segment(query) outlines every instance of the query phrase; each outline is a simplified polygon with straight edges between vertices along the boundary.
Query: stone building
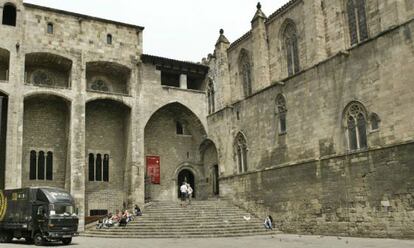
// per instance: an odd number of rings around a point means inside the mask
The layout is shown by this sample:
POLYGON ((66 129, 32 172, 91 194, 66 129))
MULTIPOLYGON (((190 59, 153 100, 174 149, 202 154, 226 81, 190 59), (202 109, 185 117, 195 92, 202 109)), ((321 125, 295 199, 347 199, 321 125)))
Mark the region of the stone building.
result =
POLYGON ((199 64, 143 54, 143 27, 93 17, 24 3, 20 0, 0 0, 1 33, 0 54, 0 184, 3 189, 39 185, 65 188, 74 195, 81 217, 102 214, 146 201, 175 201, 178 196, 178 186, 183 180, 192 184, 197 200, 220 196, 253 211, 259 215, 271 213, 277 220, 279 227, 285 232, 398 237, 414 237, 414 93, 412 88, 414 49, 412 37, 414 5, 411 0, 292 0, 268 17, 263 13, 259 4, 251 22, 251 30, 231 44, 221 31, 213 53, 199 64))
POLYGON ((220 195, 262 216, 270 213, 283 232, 388 237, 414 237, 414 93, 413 89, 414 47, 413 39, 414 21, 414 2, 394 0, 291 0, 268 17, 263 13, 259 4, 251 22, 251 30, 231 44, 221 31, 213 53, 202 61, 210 67, 208 75, 208 88, 209 113, 207 120, 209 138, 217 148, 219 169, 220 195))

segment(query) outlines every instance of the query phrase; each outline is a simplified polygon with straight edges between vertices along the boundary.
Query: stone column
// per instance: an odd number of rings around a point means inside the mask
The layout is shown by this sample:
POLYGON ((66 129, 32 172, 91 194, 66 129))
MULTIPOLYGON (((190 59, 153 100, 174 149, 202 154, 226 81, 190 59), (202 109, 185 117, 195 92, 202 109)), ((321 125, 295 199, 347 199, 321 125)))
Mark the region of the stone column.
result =
POLYGON ((183 74, 181 74, 180 77, 180 88, 183 89, 188 89, 187 82, 187 75, 183 74))
POLYGON ((72 81, 73 90, 77 93, 71 105, 70 138, 70 176, 70 192, 75 199, 76 205, 78 209, 79 225, 79 231, 84 231, 85 205, 85 181, 86 176, 85 140, 85 127, 86 105, 85 100, 86 78, 86 65, 81 58, 77 63, 74 62, 72 81))

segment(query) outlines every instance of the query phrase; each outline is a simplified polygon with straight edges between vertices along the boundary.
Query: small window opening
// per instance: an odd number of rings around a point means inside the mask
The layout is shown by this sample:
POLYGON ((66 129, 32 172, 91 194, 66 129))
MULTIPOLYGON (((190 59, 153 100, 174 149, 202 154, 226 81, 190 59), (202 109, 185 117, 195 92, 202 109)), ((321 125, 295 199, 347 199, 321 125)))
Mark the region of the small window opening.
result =
POLYGON ((180 74, 178 73, 171 72, 161 71, 161 85, 169 86, 174 87, 180 87, 180 74))
POLYGON ((3 16, 2 23, 3 25, 16 26, 16 8, 14 5, 10 4, 5 4, 3 8, 3 16))
POLYGON ((107 34, 107 44, 111 45, 112 43, 113 39, 111 34, 107 34))
POLYGON ((185 134, 184 133, 184 128, 182 124, 183 123, 181 123, 177 121, 176 124, 176 134, 181 135, 185 134))
POLYGON ((48 23, 47 26, 47 33, 49 34, 53 34, 54 32, 54 27, 53 23, 48 23))

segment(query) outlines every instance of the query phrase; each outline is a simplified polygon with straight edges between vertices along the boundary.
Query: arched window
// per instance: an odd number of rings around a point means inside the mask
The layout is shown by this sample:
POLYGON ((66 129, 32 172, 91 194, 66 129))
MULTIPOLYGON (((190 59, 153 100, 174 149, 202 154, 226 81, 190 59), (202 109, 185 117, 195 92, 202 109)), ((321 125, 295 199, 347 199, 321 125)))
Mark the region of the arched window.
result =
POLYGON ((104 155, 103 166, 103 181, 108 182, 109 180, 109 155, 107 154, 104 155))
POLYGON ((279 134, 285 134, 287 131, 287 123, 286 118, 287 112, 286 101, 283 95, 281 94, 279 94, 276 98, 276 110, 278 118, 279 134))
POLYGON ((88 159, 88 173, 89 181, 95 181, 95 158, 94 154, 90 153, 88 159))
POLYGON ((286 26, 283 33, 283 39, 284 45, 286 52, 287 67, 288 71, 288 76, 292 76, 300 71, 300 66, 299 55, 298 42, 297 33, 295 24, 291 21, 289 21, 286 26))
POLYGON ((113 41, 112 36, 111 34, 107 34, 107 44, 111 45, 112 43, 112 39, 113 41))
POLYGON ((54 27, 53 23, 48 23, 47 26, 47 33, 52 34, 54 33, 54 27))
POLYGON ((208 86, 207 92, 208 102, 208 113, 210 114, 215 112, 215 93, 214 84, 212 80, 210 80, 208 86))
POLYGON ((365 4, 365 0, 348 0, 347 5, 348 22, 351 44, 352 45, 356 44, 367 39, 368 39, 368 31, 366 19, 365 4))
POLYGON ((248 171, 247 152, 248 151, 246 138, 245 137, 243 133, 239 132, 235 138, 234 147, 237 163, 237 169, 238 173, 243 173, 248 171))
POLYGON ((32 150, 30 153, 30 166, 29 179, 32 180, 36 180, 37 176, 37 155, 36 151, 32 150))
POLYGON ((244 96, 246 97, 251 95, 252 93, 252 82, 251 65, 249 56, 247 51, 243 49, 240 53, 239 62, 239 71, 243 85, 244 96))
POLYGON ((102 181, 102 156, 101 154, 97 154, 96 159, 96 168, 95 172, 96 174, 95 181, 102 181))
POLYGON ((40 151, 38 156, 37 177, 38 180, 44 180, 45 178, 45 155, 44 151, 40 151))
POLYGON ((46 161, 46 180, 53 180, 53 153, 49 151, 47 154, 46 161))
POLYGON ((344 118, 345 120, 346 130, 348 142, 348 146, 351 151, 367 148, 367 137, 366 130, 367 128, 366 113, 365 109, 362 104, 356 102, 352 102, 345 110, 344 118))
POLYGON ((3 8, 3 16, 2 23, 3 25, 16 26, 16 8, 13 4, 7 3, 6 3, 3 8))
POLYGON ((371 131, 375 131, 379 129, 379 124, 381 121, 379 117, 376 113, 371 113, 370 118, 371 127, 371 131))

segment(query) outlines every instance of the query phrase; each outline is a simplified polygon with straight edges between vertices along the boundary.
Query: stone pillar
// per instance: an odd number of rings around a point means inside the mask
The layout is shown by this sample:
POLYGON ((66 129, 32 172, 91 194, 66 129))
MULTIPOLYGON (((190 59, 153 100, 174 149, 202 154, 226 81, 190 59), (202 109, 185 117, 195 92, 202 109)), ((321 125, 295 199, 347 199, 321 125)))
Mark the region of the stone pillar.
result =
POLYGON ((74 64, 72 79, 73 90, 77 93, 71 105, 70 129, 69 134, 70 132, 70 176, 70 192, 75 199, 76 205, 78 209, 79 225, 79 231, 83 231, 85 223, 85 183, 86 173, 85 140, 86 132, 85 128, 86 106, 85 100, 86 78, 86 65, 81 58, 78 62, 74 64))
POLYGON ((138 65, 134 71, 133 76, 134 80, 131 80, 132 89, 131 94, 135 100, 131 110, 130 135, 130 166, 130 185, 128 201, 130 205, 137 204, 142 206, 145 202, 145 166, 144 143, 144 131, 145 125, 139 117, 143 116, 141 106, 143 106, 139 100, 142 99, 139 95, 141 93, 138 86, 143 84, 142 75, 143 75, 142 68, 143 64, 139 61, 138 65))
POLYGON ((219 109, 230 104, 232 101, 232 94, 230 80, 229 66, 227 49, 230 47, 230 43, 224 34, 224 30, 220 28, 220 35, 216 43, 214 52, 215 56, 215 65, 214 65, 217 69, 217 74, 215 78, 214 77, 215 83, 215 88, 216 98, 218 101, 216 104, 216 109, 219 109))
POLYGON ((182 74, 180 76, 180 88, 183 89, 188 89, 187 84, 187 75, 183 74, 182 74))
POLYGON ((265 23, 267 19, 266 15, 261 11, 261 6, 258 2, 256 13, 254 17, 251 22, 252 32, 252 42, 253 46, 252 51, 252 61, 254 66, 252 66, 252 82, 253 82, 252 86, 253 92, 257 92, 257 91, 266 87, 270 85, 270 80, 269 57, 269 52, 267 40, 267 32, 265 23))

